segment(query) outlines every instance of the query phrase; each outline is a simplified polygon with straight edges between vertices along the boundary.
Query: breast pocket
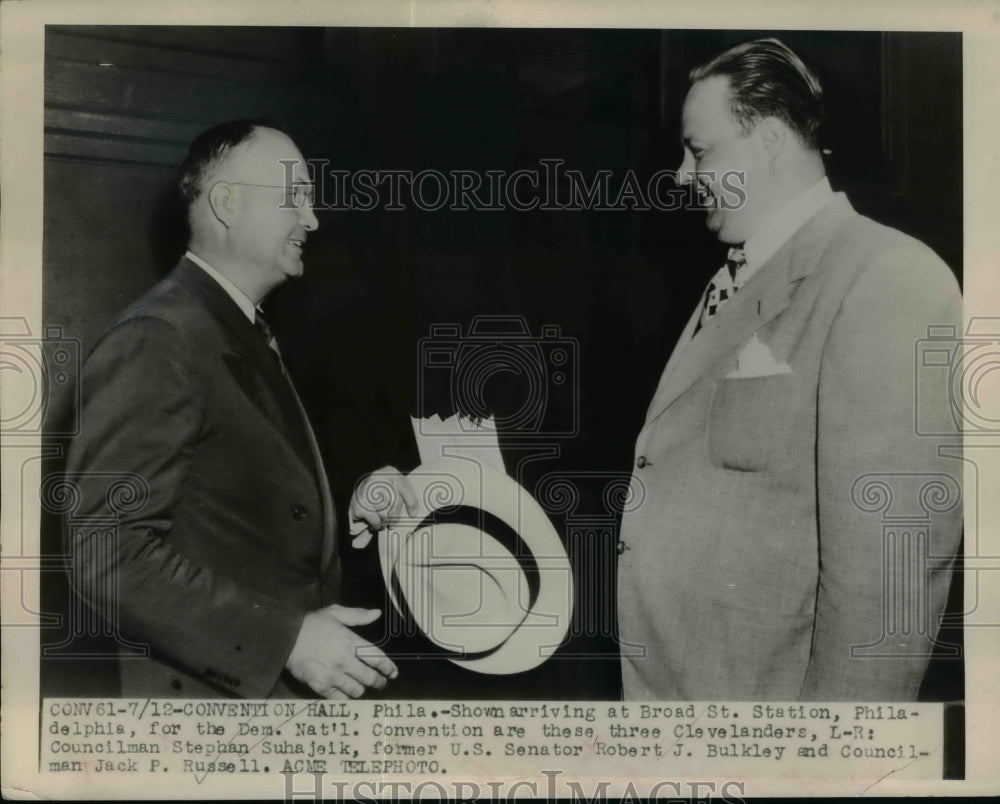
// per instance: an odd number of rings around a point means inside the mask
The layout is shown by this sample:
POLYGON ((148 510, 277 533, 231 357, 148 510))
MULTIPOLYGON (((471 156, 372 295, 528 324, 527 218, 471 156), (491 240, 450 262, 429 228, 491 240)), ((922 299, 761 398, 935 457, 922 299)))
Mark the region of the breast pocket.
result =
POLYGON ((807 417, 805 407, 809 404, 803 397, 801 385, 792 373, 771 376, 747 378, 721 378, 717 381, 710 406, 707 430, 707 448, 709 461, 716 467, 733 472, 758 472, 778 469, 789 464, 795 441, 803 436, 802 427, 807 417))

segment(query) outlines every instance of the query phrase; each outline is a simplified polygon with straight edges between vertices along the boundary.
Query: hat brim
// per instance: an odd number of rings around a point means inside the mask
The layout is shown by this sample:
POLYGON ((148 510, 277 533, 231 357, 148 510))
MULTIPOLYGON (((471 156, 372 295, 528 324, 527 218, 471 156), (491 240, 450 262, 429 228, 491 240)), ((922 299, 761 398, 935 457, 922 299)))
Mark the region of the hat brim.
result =
MULTIPOLYGON (((400 544, 406 533, 433 511, 458 505, 479 509, 497 517, 517 534, 538 574, 538 591, 519 625, 499 644, 487 651, 463 652, 445 651, 441 654, 450 661, 471 671, 497 675, 524 672, 538 666, 551 656, 564 639, 568 630, 573 606, 572 574, 564 546, 549 518, 534 498, 512 478, 490 466, 465 456, 440 457, 420 465, 407 476, 420 502, 416 518, 411 517, 379 532, 379 560, 388 595, 398 612, 406 613, 406 603, 398 599, 392 574, 398 560, 400 544)), ((474 554, 463 560, 475 561, 474 554)))

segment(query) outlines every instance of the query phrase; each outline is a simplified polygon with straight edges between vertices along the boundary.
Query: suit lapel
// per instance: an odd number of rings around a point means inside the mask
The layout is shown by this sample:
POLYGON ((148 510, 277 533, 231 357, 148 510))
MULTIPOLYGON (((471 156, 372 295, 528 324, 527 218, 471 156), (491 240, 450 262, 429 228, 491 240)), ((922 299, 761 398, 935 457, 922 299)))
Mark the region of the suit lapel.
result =
POLYGON ((223 359, 232 377, 269 425, 289 441, 289 435, 281 425, 288 414, 283 414, 281 407, 276 395, 276 389, 267 387, 268 384, 263 381, 263 368, 258 364, 256 368, 248 355, 240 351, 231 351, 223 354, 223 359))
POLYGON ((838 193, 761 267, 728 303, 693 337, 694 328, 701 313, 701 304, 696 310, 668 363, 647 414, 647 425, 659 416, 698 379, 714 368, 722 358, 749 339, 752 334, 788 308, 794 285, 814 270, 825 247, 837 225, 854 212, 843 194, 838 193))
POLYGON ((696 306, 676 344, 668 360, 654 396, 655 401, 664 391, 666 382, 676 368, 681 356, 691 344, 693 338, 704 307, 705 291, 699 298, 699 302, 696 306))
MULTIPOLYGON (((228 350, 222 355, 230 374, 270 427, 293 446, 296 442, 288 428, 290 418, 299 414, 286 389, 289 385, 272 353, 243 312, 221 286, 203 270, 183 257, 176 270, 177 279, 207 308, 212 318, 222 326, 228 350)), ((292 449, 307 467, 310 461, 302 455, 302 449, 292 449)), ((298 438, 298 442, 305 448, 304 438, 298 438)))
POLYGON ((722 357, 748 338, 750 334, 788 307, 788 254, 779 252, 750 279, 747 283, 683 348, 676 360, 672 360, 648 412, 647 422, 654 420, 699 378, 715 365, 722 357))
POLYGON ((222 356, 232 377, 259 411, 268 426, 276 430, 291 447, 293 452, 306 467, 315 473, 323 505, 324 531, 321 565, 324 569, 334 555, 335 515, 321 454, 306 413, 290 379, 283 375, 278 362, 246 316, 229 296, 206 272, 183 257, 176 269, 176 278, 197 297, 226 331, 229 337, 230 350, 222 356), (288 399, 297 424, 301 424, 307 444, 308 457, 295 446, 297 439, 278 424, 283 420, 280 398, 283 393, 288 399))
POLYGON ((319 446, 305 410, 298 395, 293 386, 288 383, 303 422, 312 455, 314 468, 319 485, 323 508, 323 540, 320 565, 321 571, 325 571, 330 562, 336 555, 335 549, 336 519, 333 500, 330 492, 328 480, 319 446))
POLYGON ((324 519, 332 519, 332 508, 321 458, 308 417, 289 378, 282 373, 279 363, 244 313, 212 277, 188 259, 182 258, 176 269, 177 280, 190 290, 208 309, 214 319, 220 323, 228 336, 229 350, 222 356, 232 377, 261 414, 267 426, 272 428, 292 447, 292 451, 307 468, 316 472, 324 502, 324 519), (303 441, 302 437, 296 438, 280 423, 290 417, 294 418, 288 425, 302 427, 307 455, 295 444, 303 441), (288 401, 282 405, 282 396, 288 401))
MULTIPOLYGON (((221 325, 226 334, 230 350, 245 360, 260 363, 260 347, 265 346, 244 313, 220 285, 202 269, 183 257, 175 270, 178 282, 185 287, 207 308, 213 319, 221 325)), ((248 365, 246 370, 253 368, 248 365)))

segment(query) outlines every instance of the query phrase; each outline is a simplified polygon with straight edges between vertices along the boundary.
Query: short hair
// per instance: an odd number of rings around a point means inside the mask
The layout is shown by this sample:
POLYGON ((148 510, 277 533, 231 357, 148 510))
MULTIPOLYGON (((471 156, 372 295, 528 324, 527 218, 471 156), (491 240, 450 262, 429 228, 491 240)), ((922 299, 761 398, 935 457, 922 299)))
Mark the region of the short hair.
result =
POLYGON ((728 78, 731 95, 730 113, 746 135, 760 119, 771 116, 781 119, 791 128, 806 147, 816 151, 819 147, 819 134, 824 112, 822 88, 816 75, 794 52, 778 39, 766 38, 744 43, 731 48, 690 72, 689 79, 692 84, 715 75, 728 78))
POLYGON ((267 128, 283 131, 280 125, 272 121, 262 119, 245 119, 229 121, 218 124, 201 133, 191 144, 179 170, 177 188, 182 203, 189 212, 192 205, 201 193, 203 180, 229 155, 234 148, 249 140, 257 128, 267 128))

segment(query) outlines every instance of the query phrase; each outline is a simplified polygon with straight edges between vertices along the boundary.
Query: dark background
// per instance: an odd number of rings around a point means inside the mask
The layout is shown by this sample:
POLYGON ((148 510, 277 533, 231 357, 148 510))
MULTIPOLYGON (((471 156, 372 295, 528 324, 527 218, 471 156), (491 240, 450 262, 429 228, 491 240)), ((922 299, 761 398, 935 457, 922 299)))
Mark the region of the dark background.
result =
MULTIPOLYGON (((46 33, 45 103, 44 318, 87 351, 112 318, 168 270, 184 250, 184 231, 171 194, 173 175, 188 143, 203 129, 225 119, 263 116, 283 123, 308 158, 328 159, 333 169, 539 169, 539 159, 558 158, 589 176, 600 169, 643 177, 680 166, 679 114, 689 68, 733 44, 773 32, 735 31, 139 27, 49 26, 46 33)), ((642 211, 423 212, 322 212, 306 247, 306 276, 274 292, 266 306, 293 375, 315 422, 341 508, 352 479, 385 463, 405 464, 409 412, 453 411, 446 382, 428 395, 417 388, 419 342, 433 324, 455 323, 466 331, 474 314, 522 315, 532 335, 553 324, 580 359, 569 384, 546 398, 541 432, 504 433, 501 438, 509 468, 534 492, 556 473, 580 490, 577 508, 552 512, 576 571, 579 610, 571 638, 555 658, 526 676, 500 680, 452 673, 441 677, 441 697, 617 697, 619 678, 613 628, 616 507, 603 500, 608 483, 629 475, 635 435, 674 341, 722 256, 697 213, 642 211), (549 456, 522 463, 540 449, 549 456)), ((934 248, 962 278, 961 35, 887 32, 779 32, 779 36, 817 70, 825 87, 829 119, 822 140, 833 188, 846 191, 857 210, 913 234, 934 248)), ((43 629, 41 640, 63 658, 43 661, 42 694, 107 694, 115 683, 101 660, 77 661, 78 654, 101 651, 101 639, 68 631, 65 627, 43 629)), ((932 665, 924 697, 955 700, 964 697, 962 662, 941 659, 932 665)), ((42 596, 47 613, 65 611, 66 587, 60 573, 46 573, 42 596)), ((495 408, 517 407, 520 377, 491 389, 495 408)), ((73 372, 52 400, 50 422, 64 417, 72 399, 73 372)), ((51 516, 42 530, 46 551, 60 553, 51 516)), ((960 627, 941 636, 960 644, 960 627)))

